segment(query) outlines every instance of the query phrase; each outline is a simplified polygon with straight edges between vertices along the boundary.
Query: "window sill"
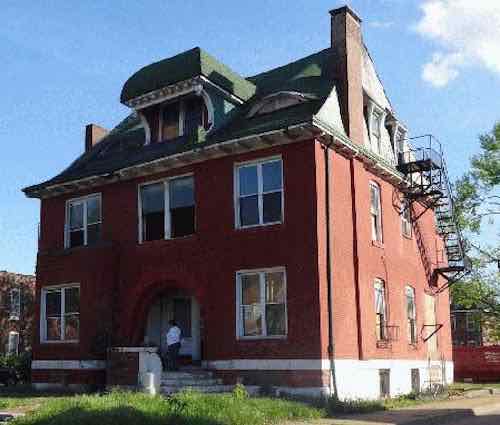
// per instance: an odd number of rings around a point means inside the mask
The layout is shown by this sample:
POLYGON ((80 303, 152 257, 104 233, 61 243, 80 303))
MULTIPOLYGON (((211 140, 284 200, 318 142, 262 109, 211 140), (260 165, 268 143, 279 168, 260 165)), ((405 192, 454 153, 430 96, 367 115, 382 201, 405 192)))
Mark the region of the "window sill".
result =
POLYGON ((412 240, 413 239, 412 235, 410 235, 402 233, 403 238, 408 240, 412 240))
POLYGON ((39 343, 43 345, 60 344, 68 344, 75 345, 79 344, 79 340, 63 340, 55 341, 57 340, 52 341, 48 340, 39 341, 41 342, 39 343))
POLYGON ((277 221, 279 222, 274 222, 262 224, 258 224, 245 226, 236 226, 235 229, 237 231, 253 230, 252 229, 256 230, 260 228, 269 228, 282 226, 284 223, 281 221, 277 221))
POLYGON ((287 339, 287 335, 283 335, 281 336, 240 336, 236 337, 237 341, 251 341, 270 340, 285 340, 287 339))
POLYGON ((138 241, 138 245, 140 246, 144 246, 167 243, 169 242, 184 241, 188 241, 193 240, 197 238, 197 234, 195 233, 193 234, 179 237, 171 238, 158 239, 154 240, 142 241, 138 241))
POLYGON ((379 242, 379 241, 372 240, 371 243, 371 245, 378 248, 383 249, 385 248, 383 242, 379 242))

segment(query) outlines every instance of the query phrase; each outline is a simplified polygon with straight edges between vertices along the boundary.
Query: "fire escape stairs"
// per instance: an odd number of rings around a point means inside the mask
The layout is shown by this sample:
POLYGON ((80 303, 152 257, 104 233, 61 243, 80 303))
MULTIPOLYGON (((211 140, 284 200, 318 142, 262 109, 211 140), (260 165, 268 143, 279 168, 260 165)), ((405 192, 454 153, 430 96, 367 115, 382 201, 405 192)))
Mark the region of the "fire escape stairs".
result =
POLYGON ((422 255, 424 266, 429 278, 441 276, 448 282, 437 290, 437 293, 443 291, 469 273, 471 269, 470 261, 465 254, 464 241, 455 213, 453 193, 440 143, 432 135, 425 135, 406 140, 407 149, 398 154, 398 170, 407 177, 403 189, 406 199, 410 202, 419 202, 425 208, 413 217, 417 244, 422 255), (429 209, 434 209, 437 229, 442 238, 447 261, 439 264, 433 271, 428 252, 417 221, 429 209))

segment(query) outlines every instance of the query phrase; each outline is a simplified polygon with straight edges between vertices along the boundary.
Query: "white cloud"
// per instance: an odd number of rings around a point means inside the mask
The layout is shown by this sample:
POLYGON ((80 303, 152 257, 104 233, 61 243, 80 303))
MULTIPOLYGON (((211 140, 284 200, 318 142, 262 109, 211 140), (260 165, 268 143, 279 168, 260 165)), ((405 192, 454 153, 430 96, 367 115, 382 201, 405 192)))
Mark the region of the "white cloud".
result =
POLYGON ((422 78, 436 87, 444 86, 457 77, 464 66, 480 66, 500 75, 500 0, 425 0, 421 8, 424 14, 414 29, 421 35, 436 42, 437 48, 433 55, 432 60, 424 65, 422 71, 422 78))

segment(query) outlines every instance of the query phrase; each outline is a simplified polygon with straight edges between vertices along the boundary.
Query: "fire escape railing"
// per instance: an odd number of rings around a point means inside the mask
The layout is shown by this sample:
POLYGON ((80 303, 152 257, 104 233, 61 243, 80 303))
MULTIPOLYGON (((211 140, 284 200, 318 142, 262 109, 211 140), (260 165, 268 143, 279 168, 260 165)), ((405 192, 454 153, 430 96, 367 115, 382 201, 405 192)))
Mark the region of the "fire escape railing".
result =
MULTIPOLYGON (((404 189, 404 193, 409 202, 418 202, 425 207, 412 219, 417 220, 429 209, 434 209, 437 229, 443 240, 447 263, 439 262, 434 270, 435 274, 443 276, 448 282, 438 290, 444 290, 470 272, 470 262, 465 254, 464 239, 456 215, 453 192, 449 179, 446 164, 441 145, 438 140, 431 135, 427 135, 406 139, 405 150, 398 155, 398 170, 406 176, 406 185, 404 189)), ((427 255, 426 250, 421 255, 427 255)), ((415 227, 418 228, 418 222, 415 227)))

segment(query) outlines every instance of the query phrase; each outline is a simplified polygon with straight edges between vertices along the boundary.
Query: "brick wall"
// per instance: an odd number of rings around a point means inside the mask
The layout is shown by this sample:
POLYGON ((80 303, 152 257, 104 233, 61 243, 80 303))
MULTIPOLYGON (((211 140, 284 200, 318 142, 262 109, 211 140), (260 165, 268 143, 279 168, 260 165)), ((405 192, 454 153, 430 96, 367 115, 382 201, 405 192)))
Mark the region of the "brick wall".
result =
POLYGON ((6 351, 10 332, 18 332, 20 336, 19 343, 19 351, 23 351, 31 348, 34 328, 35 276, 32 276, 0 271, 0 354, 6 351), (20 290, 20 304, 21 306, 19 320, 11 320, 10 291, 16 288, 20 290))

